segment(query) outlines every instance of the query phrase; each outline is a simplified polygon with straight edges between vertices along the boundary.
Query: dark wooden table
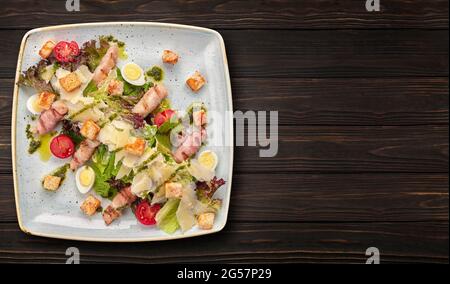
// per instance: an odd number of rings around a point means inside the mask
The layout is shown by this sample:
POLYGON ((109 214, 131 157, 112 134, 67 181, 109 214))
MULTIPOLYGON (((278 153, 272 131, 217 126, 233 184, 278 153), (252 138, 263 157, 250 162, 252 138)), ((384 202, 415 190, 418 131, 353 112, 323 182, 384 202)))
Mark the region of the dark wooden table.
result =
POLYGON ((38 1, 10 0, 0 3, 0 189, 0 262, 24 263, 33 262, 64 263, 66 247, 75 246, 80 249, 82 263, 162 263, 185 262, 275 263, 292 262, 365 263, 367 247, 376 246, 380 251, 382 263, 413 262, 448 263, 449 254, 448 231, 449 206, 448 169, 448 51, 449 45, 448 22, 448 0, 381 0, 381 12, 368 13, 365 8, 365 0, 344 1, 318 0, 290 1, 165 1, 81 0, 81 12, 65 12, 64 1, 38 1), (17 224, 13 193, 10 141, 10 126, 13 80, 20 41, 27 30, 36 27, 67 23, 128 20, 170 22, 203 26, 218 30, 225 38, 231 75, 235 110, 278 110, 280 122, 279 152, 275 158, 259 158, 257 147, 235 147, 234 176, 229 221, 224 231, 208 236, 176 241, 130 244, 107 244, 67 241, 28 236, 21 232, 17 224))

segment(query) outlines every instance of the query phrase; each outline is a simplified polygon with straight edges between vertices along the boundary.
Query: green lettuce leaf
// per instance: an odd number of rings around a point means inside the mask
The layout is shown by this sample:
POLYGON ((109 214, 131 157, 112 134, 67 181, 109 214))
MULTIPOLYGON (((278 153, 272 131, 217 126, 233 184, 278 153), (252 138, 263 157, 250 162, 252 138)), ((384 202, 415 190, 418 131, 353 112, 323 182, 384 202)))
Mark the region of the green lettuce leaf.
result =
POLYGON ((92 80, 91 80, 83 91, 83 96, 87 96, 87 95, 96 91, 98 91, 98 89, 96 83, 92 80))
POLYGON ((143 137, 146 141, 147 140, 149 146, 152 147, 153 147, 156 141, 155 134, 156 136, 157 131, 157 127, 158 126, 145 124, 145 125, 143 128, 143 137))
POLYGON ((112 199, 117 193, 117 189, 111 187, 107 181, 115 177, 120 166, 120 162, 117 166, 114 166, 115 162, 115 152, 108 152, 107 147, 102 144, 97 149, 93 156, 92 161, 90 165, 94 171, 96 176, 93 187, 96 193, 105 198, 112 199))
POLYGON ((158 129, 158 133, 162 133, 163 134, 167 133, 174 128, 180 124, 180 123, 177 118, 173 119, 171 118, 162 124, 158 129))
POLYGON ((116 69, 117 75, 117 79, 123 82, 124 86, 123 96, 127 96, 136 97, 140 97, 151 88, 154 84, 151 82, 146 82, 144 85, 140 86, 135 86, 131 84, 124 80, 124 79, 119 68, 116 69))
POLYGON ((180 226, 177 219, 176 214, 180 201, 179 199, 169 199, 159 211, 156 216, 155 219, 159 228, 165 232, 169 234, 173 234, 180 226))

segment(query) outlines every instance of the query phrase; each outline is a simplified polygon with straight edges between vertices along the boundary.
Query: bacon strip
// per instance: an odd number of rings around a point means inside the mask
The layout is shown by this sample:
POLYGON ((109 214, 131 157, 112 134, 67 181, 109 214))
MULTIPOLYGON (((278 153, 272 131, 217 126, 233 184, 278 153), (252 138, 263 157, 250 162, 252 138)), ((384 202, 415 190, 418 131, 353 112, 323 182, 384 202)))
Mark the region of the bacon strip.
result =
POLYGON ((104 210, 103 214, 103 218, 105 222, 106 226, 112 223, 113 221, 121 216, 121 211, 125 208, 130 206, 137 198, 131 191, 131 187, 129 186, 124 188, 114 197, 114 198, 111 204, 104 210))
POLYGON ((73 171, 82 165, 89 160, 95 151, 98 146, 99 146, 100 142, 91 140, 89 139, 85 139, 80 143, 79 147, 74 154, 72 161, 70 163, 70 169, 73 171))
POLYGON ((161 102, 168 94, 166 88, 162 85, 156 85, 148 90, 134 107, 132 110, 133 113, 141 115, 143 117, 145 117, 158 107, 161 102))
POLYGON ((92 80, 97 84, 97 86, 107 77, 109 73, 116 65, 118 57, 119 50, 117 45, 115 44, 111 44, 106 53, 101 60, 99 64, 95 70, 93 74, 92 80))
POLYGON ((201 146, 202 142, 206 140, 206 130, 202 127, 201 130, 195 129, 191 134, 187 136, 179 147, 173 154, 174 159, 178 163, 182 162, 197 153, 201 146))
POLYGON ((59 122, 63 119, 64 115, 68 112, 68 109, 66 105, 61 101, 56 101, 51 105, 50 109, 43 111, 40 115, 37 123, 37 127, 36 129, 38 134, 41 135, 45 134, 54 129, 58 123, 59 122))

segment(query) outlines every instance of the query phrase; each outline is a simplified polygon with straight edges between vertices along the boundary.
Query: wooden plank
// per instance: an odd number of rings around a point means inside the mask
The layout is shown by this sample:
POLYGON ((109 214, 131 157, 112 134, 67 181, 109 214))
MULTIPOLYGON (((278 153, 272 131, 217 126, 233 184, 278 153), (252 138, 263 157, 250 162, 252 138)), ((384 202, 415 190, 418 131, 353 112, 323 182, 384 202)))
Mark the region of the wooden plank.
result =
MULTIPOLYGON (((234 110, 245 111, 267 111, 274 110, 278 111, 280 125, 391 125, 415 125, 448 124, 448 78, 385 78, 363 79, 277 79, 275 84, 270 80, 258 78, 236 78, 232 80, 234 110)), ((0 79, 0 126, 9 127, 11 118, 13 79, 0 79)))
POLYGON ((0 262, 19 263, 64 263, 67 258, 64 253, 68 247, 77 247, 80 251, 81 263, 195 263, 201 262, 216 263, 290 263, 294 262, 321 263, 366 263, 365 250, 374 246, 379 248, 381 263, 448 263, 448 222, 404 223, 364 223, 360 224, 294 223, 236 223, 230 222, 222 232, 216 234, 182 240, 128 244, 124 243, 94 243, 47 239, 24 235, 18 228, 17 224, 0 224, 0 262))
MULTIPOLYGON (((448 173, 448 126, 369 127, 365 126, 348 126, 344 127, 328 126, 279 126, 278 151, 275 157, 269 158, 260 157, 260 147, 235 147, 235 157, 234 168, 236 173, 323 173, 400 172, 448 173)), ((11 155, 9 134, 5 136, 0 136, 0 173, 11 174, 11 155)))
MULTIPOLYGON (((301 174, 260 175, 256 174, 237 174, 233 176, 232 196, 230 204, 229 221, 249 222, 361 222, 384 221, 388 222, 409 221, 448 221, 449 210, 448 181, 448 174, 358 174, 335 175, 323 174, 319 175, 301 174)), ((12 179, 11 175, 1 174, 0 181, 2 188, 0 192, 0 222, 16 222, 16 215, 12 179)))
POLYGON ((276 81, 257 78, 237 78, 232 80, 234 110, 241 110, 265 111, 274 110, 278 111, 280 125, 409 125, 432 124, 448 124, 448 78, 389 78, 353 79, 276 79, 276 81))
MULTIPOLYGON (((237 30, 221 30, 226 43, 230 72, 232 77, 296 78, 307 77, 321 78, 328 77, 370 77, 435 76, 448 77, 448 50, 449 36, 447 30, 320 30, 316 31, 306 30, 237 30)), ((19 45, 25 30, 0 30, 0 37, 4 39, 4 48, 0 51, 0 55, 3 59, 0 63, 0 78, 10 78, 14 75, 19 45)))
POLYGON ((236 147, 234 167, 237 172, 244 173, 302 173, 309 172, 313 173, 384 172, 448 172, 448 126, 387 127, 375 127, 295 126, 280 126, 279 131, 278 142, 278 151, 275 157, 269 158, 260 157, 260 147, 236 147))
POLYGON ((381 11, 377 13, 368 13, 365 7, 365 1, 318 1, 314 0, 294 1, 239 1, 223 0, 207 1, 203 0, 187 1, 153 1, 137 0, 133 1, 117 0, 112 4, 105 0, 99 0, 81 1, 81 12, 66 12, 65 7, 65 1, 53 1, 37 2, 30 6, 27 0, 10 0, 2 2, 0 24, 1 28, 27 28, 59 24, 86 22, 108 21, 112 19, 116 21, 149 21, 170 22, 197 25, 213 28, 252 29, 256 28, 273 29, 313 29, 358 28, 370 29, 387 28, 448 28, 448 2, 443 0, 428 1, 424 0, 409 1, 403 0, 389 0, 381 1, 381 11))

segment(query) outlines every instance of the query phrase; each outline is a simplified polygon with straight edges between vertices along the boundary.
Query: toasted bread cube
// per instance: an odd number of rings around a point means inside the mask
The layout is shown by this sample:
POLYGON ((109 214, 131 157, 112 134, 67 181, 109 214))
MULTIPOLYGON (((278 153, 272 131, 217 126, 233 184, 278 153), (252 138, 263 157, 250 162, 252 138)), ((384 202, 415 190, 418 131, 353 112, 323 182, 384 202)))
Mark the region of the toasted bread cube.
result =
POLYGON ((205 78, 197 71, 192 76, 188 78, 186 82, 189 87, 195 92, 197 92, 200 88, 204 87, 203 86, 206 82, 205 78))
POLYGON ((165 184, 165 197, 168 198, 182 198, 183 193, 182 188, 182 184, 174 182, 170 182, 165 184))
POLYGON ((43 187, 47 190, 51 191, 55 191, 59 188, 61 181, 61 177, 49 175, 45 177, 43 183, 43 187))
POLYGON ((162 59, 164 63, 176 64, 178 61, 178 54, 170 50, 164 50, 163 52, 162 59))
POLYGON ((209 230, 213 228, 214 221, 215 217, 215 213, 207 212, 208 213, 203 213, 199 215, 197 219, 199 228, 205 230, 209 230))
POLYGON ((101 204, 100 200, 99 200, 92 195, 89 195, 84 201, 80 207, 81 209, 86 215, 91 216, 95 214, 98 210, 101 204))
POLYGON ((59 82, 62 87, 65 91, 70 92, 80 87, 82 83, 75 72, 72 72, 64 77, 59 79, 59 82))
POLYGON ((146 144, 144 139, 140 138, 134 138, 131 140, 132 142, 125 145, 125 150, 129 153, 137 156, 141 156, 144 153, 145 147, 146 144))
POLYGON ((50 92, 45 91, 40 93, 36 102, 37 105, 41 108, 46 110, 50 109, 51 106, 54 101, 55 101, 56 95, 50 92))
POLYGON ((95 140, 100 130, 100 128, 93 120, 89 119, 84 122, 82 127, 80 130, 81 135, 91 140, 95 140))
POLYGON ((56 45, 55 42, 51 41, 47 41, 42 47, 39 52, 39 54, 43 59, 47 59, 52 53, 53 49, 55 46, 56 45))

